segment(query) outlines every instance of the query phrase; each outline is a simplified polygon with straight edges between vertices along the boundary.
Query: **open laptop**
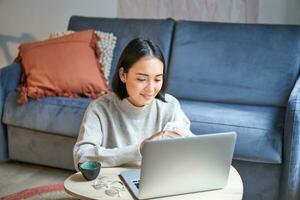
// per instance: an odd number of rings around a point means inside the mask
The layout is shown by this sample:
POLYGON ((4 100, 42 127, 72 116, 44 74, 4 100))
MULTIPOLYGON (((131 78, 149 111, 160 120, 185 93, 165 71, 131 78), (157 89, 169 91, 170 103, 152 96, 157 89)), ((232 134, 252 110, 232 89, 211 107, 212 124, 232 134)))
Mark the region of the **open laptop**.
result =
POLYGON ((189 193, 224 188, 227 184, 231 163, 235 146, 236 136, 235 132, 220 133, 204 135, 200 135, 192 137, 169 139, 165 139, 145 142, 143 150, 143 155, 141 169, 131 170, 123 172, 120 175, 133 195, 138 199, 144 199, 189 193))

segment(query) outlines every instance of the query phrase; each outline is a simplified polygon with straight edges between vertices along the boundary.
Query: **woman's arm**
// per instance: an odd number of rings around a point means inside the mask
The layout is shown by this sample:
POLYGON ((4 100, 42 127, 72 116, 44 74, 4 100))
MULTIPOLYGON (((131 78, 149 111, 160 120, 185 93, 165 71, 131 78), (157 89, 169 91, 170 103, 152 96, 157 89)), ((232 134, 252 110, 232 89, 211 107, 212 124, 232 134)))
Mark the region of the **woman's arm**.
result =
POLYGON ((187 136, 194 136, 190 129, 191 122, 190 121, 181 108, 179 101, 175 98, 174 99, 174 104, 172 107, 172 111, 173 113, 171 119, 166 124, 163 129, 165 131, 174 131, 180 133, 178 134, 182 134, 182 133, 187 136))
POLYGON ((126 163, 135 162, 140 160, 139 145, 132 145, 124 147, 109 149, 89 143, 87 143, 84 141, 80 141, 75 144, 74 151, 74 159, 75 167, 77 167, 78 163, 94 160, 99 161, 103 167, 108 167, 119 166, 126 163))
POLYGON ((107 167, 118 166, 127 163, 139 161, 141 158, 139 151, 139 144, 109 149, 102 146, 103 142, 103 133, 101 127, 101 117, 106 117, 100 115, 96 108, 93 102, 88 108, 83 119, 77 141, 74 147, 73 154, 74 161, 75 167, 77 170, 77 165, 82 162, 94 160, 100 162, 103 167, 107 167))

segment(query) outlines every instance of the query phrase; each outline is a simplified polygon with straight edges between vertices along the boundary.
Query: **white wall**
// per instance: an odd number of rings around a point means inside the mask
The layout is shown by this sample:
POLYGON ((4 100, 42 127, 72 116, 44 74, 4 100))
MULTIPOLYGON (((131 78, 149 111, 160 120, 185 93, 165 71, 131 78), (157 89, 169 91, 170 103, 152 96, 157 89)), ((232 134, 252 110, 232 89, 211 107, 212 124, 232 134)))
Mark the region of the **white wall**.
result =
MULTIPOLYGON (((58 31, 63 31, 67 29, 68 21, 71 15, 78 15, 108 17, 117 17, 118 15, 118 6, 122 0, 0 0, 0 67, 2 67, 12 62, 12 61, 17 55, 19 44, 30 41, 46 39, 48 36, 49 32, 58 31)), ((300 0, 259 0, 257 22, 259 23, 292 24, 300 24, 300 0)), ((119 12, 119 13, 132 12, 135 4, 137 0, 130 0, 125 1, 133 6, 128 6, 119 12)), ((218 0, 208 0, 210 6, 215 6, 218 4, 218 0)), ((150 0, 138 0, 140 4, 151 4, 150 0)), ((193 0, 193 4, 201 2, 206 0, 193 0)), ((176 3, 181 5, 180 1, 172 0, 172 3, 176 3)), ((251 0, 243 0, 247 6, 251 0)), ((224 12, 224 10, 220 10, 217 15, 224 12)), ((220 9, 227 9, 222 5, 220 9)), ((236 7, 237 13, 240 7, 236 7)), ((165 8, 159 8, 162 10, 168 10, 165 8)), ((217 21, 222 21, 221 19, 217 21)))
POLYGON ((300 1, 298 0, 287 0, 288 4, 287 5, 287 11, 286 15, 287 23, 292 24, 300 24, 300 1))
POLYGON ((259 6, 258 23, 262 23, 281 24, 295 24, 299 25, 300 23, 300 1, 298 0, 260 0, 259 2, 259 6))
POLYGON ((18 51, 17 49, 20 43, 37 40, 46 39, 51 31, 63 31, 67 29, 68 21, 71 15, 99 16, 104 17, 116 17, 117 13, 117 0, 25 0, 0 0, 0 68, 12 62, 18 51))

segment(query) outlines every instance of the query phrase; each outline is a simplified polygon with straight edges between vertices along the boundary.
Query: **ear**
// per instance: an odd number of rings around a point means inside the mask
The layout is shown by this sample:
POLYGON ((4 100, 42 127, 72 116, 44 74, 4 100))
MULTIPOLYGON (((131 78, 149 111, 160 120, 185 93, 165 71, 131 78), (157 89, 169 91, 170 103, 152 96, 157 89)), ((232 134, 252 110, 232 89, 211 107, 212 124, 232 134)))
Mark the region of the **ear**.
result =
POLYGON ((126 73, 124 72, 124 68, 122 67, 120 67, 119 71, 119 75, 120 79, 124 84, 126 80, 126 73))

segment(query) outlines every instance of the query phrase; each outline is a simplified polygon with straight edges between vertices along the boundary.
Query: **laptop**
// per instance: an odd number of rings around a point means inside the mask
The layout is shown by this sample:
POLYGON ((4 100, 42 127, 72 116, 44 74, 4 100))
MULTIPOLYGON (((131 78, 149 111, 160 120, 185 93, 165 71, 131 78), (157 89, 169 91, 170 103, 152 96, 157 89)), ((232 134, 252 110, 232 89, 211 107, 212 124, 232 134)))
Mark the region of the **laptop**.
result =
POLYGON ((190 193, 224 188, 227 184, 231 163, 235 146, 236 136, 236 132, 225 132, 181 138, 166 139, 151 141, 146 141, 143 148, 143 154, 141 168, 122 172, 120 176, 130 191, 136 199, 145 199, 190 193))

